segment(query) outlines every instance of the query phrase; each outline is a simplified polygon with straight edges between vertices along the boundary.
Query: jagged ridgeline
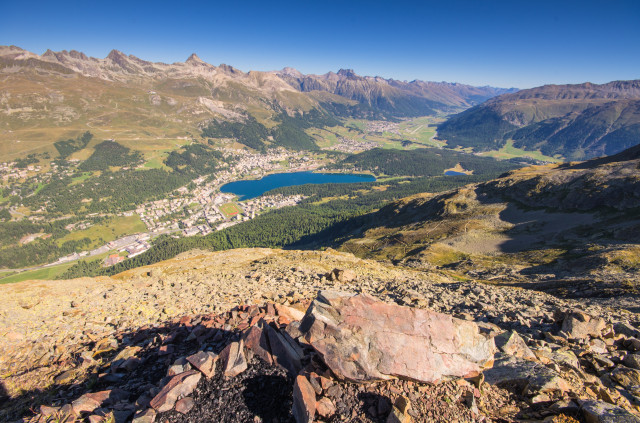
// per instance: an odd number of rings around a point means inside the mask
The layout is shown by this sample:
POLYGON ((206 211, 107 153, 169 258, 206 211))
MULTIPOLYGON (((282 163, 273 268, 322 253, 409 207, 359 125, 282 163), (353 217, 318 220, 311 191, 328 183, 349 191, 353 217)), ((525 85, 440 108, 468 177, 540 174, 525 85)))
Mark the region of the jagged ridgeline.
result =
POLYGON ((580 160, 617 153, 640 143, 640 81, 617 81, 605 84, 551 85, 501 95, 453 116, 438 127, 438 137, 446 141, 450 147, 458 146, 479 151, 497 150, 511 142, 515 147, 533 151, 538 150, 548 156, 558 156, 573 160, 580 160))

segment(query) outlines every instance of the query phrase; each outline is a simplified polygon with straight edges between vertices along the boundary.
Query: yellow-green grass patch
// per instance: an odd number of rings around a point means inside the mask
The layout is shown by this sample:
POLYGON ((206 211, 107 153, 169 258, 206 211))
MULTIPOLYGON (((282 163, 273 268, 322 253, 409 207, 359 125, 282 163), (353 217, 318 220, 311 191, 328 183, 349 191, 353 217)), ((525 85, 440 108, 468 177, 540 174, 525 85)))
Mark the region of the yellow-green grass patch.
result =
POLYGON ((115 217, 106 222, 94 225, 84 230, 76 231, 66 235, 58 240, 59 245, 67 241, 79 240, 84 238, 88 238, 92 241, 88 248, 94 248, 103 244, 114 240, 123 236, 142 232, 146 231, 146 227, 137 214, 130 216, 115 217))

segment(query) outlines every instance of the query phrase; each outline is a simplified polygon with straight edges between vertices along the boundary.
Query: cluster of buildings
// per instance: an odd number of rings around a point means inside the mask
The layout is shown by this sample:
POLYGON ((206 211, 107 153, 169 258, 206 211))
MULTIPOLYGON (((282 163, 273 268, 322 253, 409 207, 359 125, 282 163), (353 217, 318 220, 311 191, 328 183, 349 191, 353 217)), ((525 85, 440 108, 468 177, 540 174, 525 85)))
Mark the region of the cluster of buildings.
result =
POLYGON ((263 196, 247 201, 243 203, 244 215, 246 219, 254 218, 256 214, 266 209, 276 209, 284 207, 297 205, 306 197, 302 195, 285 196, 281 194, 276 194, 278 195, 263 196))
POLYGON ((0 178, 5 182, 12 180, 16 180, 23 179, 27 177, 32 173, 41 171, 41 167, 38 165, 30 165, 25 168, 17 168, 15 162, 4 162, 0 164, 0 178))
POLYGON ((326 150, 330 150, 342 152, 351 154, 369 150, 370 150, 380 146, 377 142, 364 140, 357 140, 345 138, 340 138, 338 143, 330 147, 325 148, 326 150))
POLYGON ((382 133, 386 132, 395 134, 400 135, 399 127, 397 123, 386 121, 366 121, 366 131, 372 133, 382 133))

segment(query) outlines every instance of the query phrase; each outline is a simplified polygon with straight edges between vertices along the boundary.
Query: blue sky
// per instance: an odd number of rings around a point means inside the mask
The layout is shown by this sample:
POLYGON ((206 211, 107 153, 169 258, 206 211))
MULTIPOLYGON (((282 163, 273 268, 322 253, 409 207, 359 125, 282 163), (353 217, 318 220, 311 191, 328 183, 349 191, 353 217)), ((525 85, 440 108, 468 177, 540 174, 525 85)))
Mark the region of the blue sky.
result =
POLYGON ((462 0, 410 2, 348 1, 224 1, 142 2, 134 1, 23 2, 0 0, 0 44, 16 45, 39 54, 47 50, 78 50, 95 57, 104 57, 114 48, 147 60, 168 62, 183 61, 193 52, 211 64, 227 63, 243 70, 272 70, 292 66, 305 73, 321 73, 352 67, 357 73, 406 80, 416 79, 523 88, 552 83, 606 82, 618 79, 640 79, 640 0, 558 0, 502 1, 462 0))

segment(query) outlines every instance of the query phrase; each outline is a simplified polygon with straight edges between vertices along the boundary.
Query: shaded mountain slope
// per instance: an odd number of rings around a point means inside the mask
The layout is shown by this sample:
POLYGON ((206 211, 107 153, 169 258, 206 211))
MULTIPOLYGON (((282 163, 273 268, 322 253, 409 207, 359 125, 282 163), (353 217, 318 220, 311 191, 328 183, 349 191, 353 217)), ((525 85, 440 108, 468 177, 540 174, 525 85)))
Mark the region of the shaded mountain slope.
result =
POLYGON ((451 112, 472 106, 499 94, 516 91, 515 89, 505 89, 489 87, 475 87, 457 83, 413 81, 408 82, 378 77, 359 76, 352 69, 341 69, 336 73, 330 72, 323 75, 304 75, 292 69, 287 68, 275 73, 293 87, 302 92, 312 92, 316 91, 327 92, 349 99, 358 101, 359 107, 354 113, 372 117, 385 116, 391 117, 396 116, 412 117, 441 112, 451 112))
POLYGON ((470 147, 478 151, 500 148, 508 140, 513 140, 515 146, 529 150, 539 150, 546 155, 555 155, 578 160, 616 153, 640 143, 640 81, 616 81, 605 84, 550 85, 498 96, 452 117, 438 127, 438 136, 454 146, 470 147))

